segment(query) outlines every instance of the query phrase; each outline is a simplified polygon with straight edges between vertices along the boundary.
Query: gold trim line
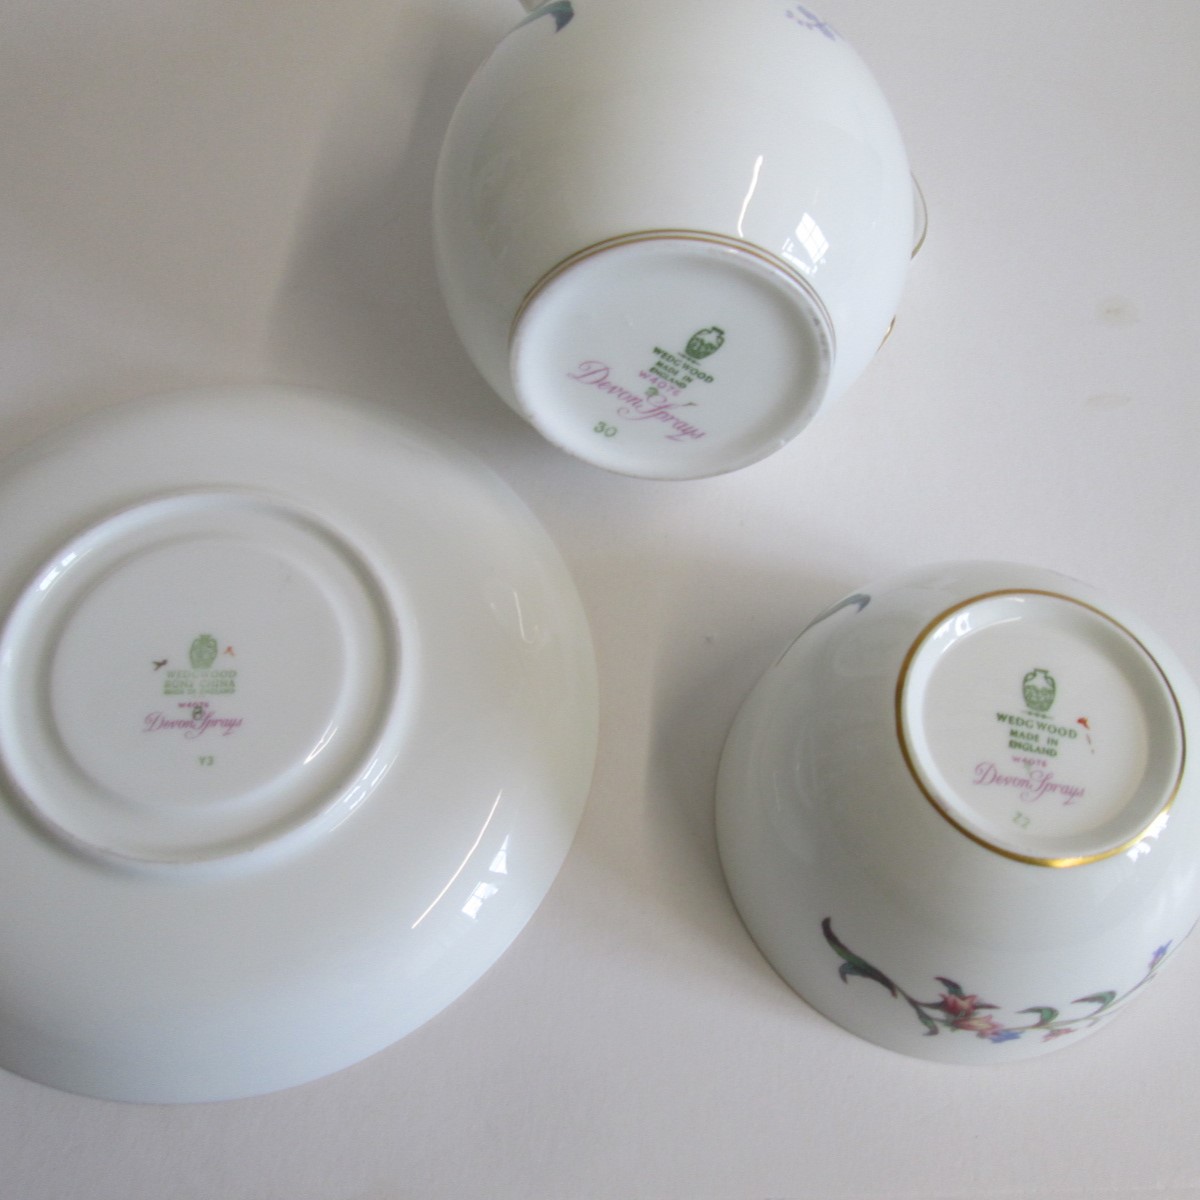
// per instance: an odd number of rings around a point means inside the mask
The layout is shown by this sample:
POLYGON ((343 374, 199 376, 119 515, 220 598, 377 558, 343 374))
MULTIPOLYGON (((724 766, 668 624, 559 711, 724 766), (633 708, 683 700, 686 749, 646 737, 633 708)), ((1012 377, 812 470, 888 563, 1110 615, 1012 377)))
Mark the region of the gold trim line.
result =
POLYGON ((1009 588, 984 593, 957 603, 934 618, 919 634, 907 652, 902 663, 895 694, 895 711, 898 742, 907 768, 921 792, 940 816, 961 833, 986 850, 1009 859, 1030 865, 1062 869, 1093 863, 1124 853, 1142 841, 1150 830, 1172 807, 1181 787, 1187 756, 1186 731, 1179 701, 1162 667, 1139 638, 1119 622, 1097 607, 1071 596, 1047 590, 1027 588, 1009 588), (1155 668, 1170 698, 1175 714, 1180 741, 1179 765, 1174 783, 1164 803, 1135 835, 1116 846, 1095 854, 1054 858, 1023 855, 992 843, 951 816, 924 783, 911 755, 905 726, 903 700, 911 666, 921 648, 931 633, 954 615, 975 604, 1006 596, 1038 596, 1065 601, 1082 608, 1105 620, 1132 641, 1155 668))
POLYGON ((832 320, 826 306, 810 283, 783 258, 746 241, 706 231, 668 228, 623 234, 594 243, 570 255, 545 272, 524 296, 512 320, 508 339, 511 346, 523 316, 538 295, 565 272, 585 260, 617 247, 655 241, 687 241, 712 245, 746 254, 779 271, 800 288, 822 322, 828 342, 830 364, 836 360, 836 336, 832 320))

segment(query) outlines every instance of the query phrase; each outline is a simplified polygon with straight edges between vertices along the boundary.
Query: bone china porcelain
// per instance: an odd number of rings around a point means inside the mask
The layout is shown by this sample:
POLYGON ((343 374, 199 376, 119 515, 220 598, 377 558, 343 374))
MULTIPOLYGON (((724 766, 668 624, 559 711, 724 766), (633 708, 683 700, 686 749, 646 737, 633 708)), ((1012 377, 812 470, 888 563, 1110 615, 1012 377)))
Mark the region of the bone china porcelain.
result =
POLYGON ((435 240, 442 287, 453 322, 471 358, 493 388, 552 443, 597 466, 636 476, 681 480, 744 467, 778 449, 859 376, 885 337, 896 311, 920 219, 904 148, 890 109, 870 73, 839 32, 803 5, 778 0, 556 0, 535 9, 501 43, 468 86, 448 130, 436 180, 435 240))
POLYGON ((0 469, 0 1066, 46 1084, 95 1096, 142 1101, 211 1100, 270 1091, 327 1074, 383 1048, 439 1012, 483 974, 514 939, 546 893, 572 841, 590 781, 597 727, 594 660, 580 601, 555 548, 516 496, 484 467, 453 447, 366 405, 285 390, 244 389, 185 395, 110 411, 60 433, 0 469))
POLYGON ((720 853, 734 899, 751 934, 779 974, 817 1010, 860 1037, 909 1055, 970 1065, 1044 1054, 1101 1027, 1155 976, 1200 915, 1200 796, 1186 767, 1187 731, 1195 728, 1200 697, 1177 658, 1143 622, 1082 584, 1044 570, 1001 563, 932 567, 849 596, 816 619, 758 684, 736 719, 721 762, 717 807, 720 853))

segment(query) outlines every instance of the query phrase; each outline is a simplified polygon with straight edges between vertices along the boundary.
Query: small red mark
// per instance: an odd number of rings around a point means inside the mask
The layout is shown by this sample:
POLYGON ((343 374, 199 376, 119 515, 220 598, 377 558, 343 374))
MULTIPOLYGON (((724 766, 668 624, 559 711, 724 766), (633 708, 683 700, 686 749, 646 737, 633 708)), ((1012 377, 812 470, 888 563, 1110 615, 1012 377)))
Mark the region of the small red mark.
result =
POLYGON ((1094 754, 1094 749, 1090 733, 1090 726, 1089 719, 1085 717, 1081 717, 1076 719, 1076 723, 1083 727, 1087 733, 1085 734, 1087 743, 1094 754))
POLYGON ((231 645, 226 647, 223 653, 228 656, 236 656, 233 648, 231 645))

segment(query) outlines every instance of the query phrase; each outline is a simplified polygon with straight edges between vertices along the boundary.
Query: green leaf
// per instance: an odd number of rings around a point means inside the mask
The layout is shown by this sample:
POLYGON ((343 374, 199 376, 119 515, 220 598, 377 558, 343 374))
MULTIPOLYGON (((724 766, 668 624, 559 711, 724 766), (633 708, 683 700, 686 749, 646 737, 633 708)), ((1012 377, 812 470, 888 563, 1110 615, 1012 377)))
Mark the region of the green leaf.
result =
POLYGON ((939 983, 941 983, 949 995, 956 997, 964 997, 966 994, 962 987, 955 982, 944 977, 935 977, 939 983))
POLYGON ((826 917, 822 922, 822 930, 827 942, 843 960, 843 964, 839 967, 839 975, 845 983, 852 977, 857 976, 871 979, 887 989, 894 997, 899 995, 899 989, 886 975, 847 948, 833 933, 831 918, 826 917))
POLYGON ((1107 991, 1100 993, 1093 994, 1078 999, 1072 1002, 1078 1004, 1094 1004, 1098 1005, 1097 1013, 1104 1011, 1112 1005, 1117 997, 1116 991, 1107 991))
POLYGON ((1039 1019, 1031 1028, 1042 1028, 1050 1025, 1059 1017, 1059 1011, 1052 1007, 1031 1007, 1018 1011, 1023 1014, 1034 1014, 1038 1015, 1039 1019))
POLYGON ((935 1036, 940 1032, 938 1023, 923 1010, 916 1002, 910 1001, 911 1006, 926 1029, 926 1036, 935 1036))
POLYGON ((869 964, 861 960, 854 962, 844 962, 839 968, 839 974, 844 981, 848 981, 852 977, 857 976, 874 980, 887 989, 894 996, 898 996, 898 990, 893 982, 881 972, 869 964))
POLYGON ((532 11, 515 27, 518 28, 546 15, 552 15, 555 21, 556 32, 561 31, 574 17, 574 9, 572 0, 550 0, 532 11))

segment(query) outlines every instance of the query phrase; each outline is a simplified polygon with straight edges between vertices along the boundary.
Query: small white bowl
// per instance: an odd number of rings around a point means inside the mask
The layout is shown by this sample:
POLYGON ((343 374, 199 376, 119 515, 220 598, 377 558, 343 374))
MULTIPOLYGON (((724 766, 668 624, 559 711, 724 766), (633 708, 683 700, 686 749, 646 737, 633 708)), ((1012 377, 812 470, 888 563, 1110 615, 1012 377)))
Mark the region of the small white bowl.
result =
POLYGON ((758 684, 738 715, 723 754, 718 787, 717 826, 722 861, 738 910, 764 954, 785 980, 818 1010, 857 1035, 904 1054, 948 1062, 992 1063, 1049 1052, 1100 1026, 1150 980, 1200 917, 1200 795, 1186 764, 1187 729, 1196 727, 1200 698, 1180 662, 1151 630, 1086 586, 1043 569, 982 563, 932 567, 850 596, 817 618, 758 684))
POLYGON ((0 1066, 64 1090, 136 1102, 212 1100, 272 1091, 335 1071, 388 1045, 444 1008, 488 969, 518 934, 549 888, 570 846, 590 783, 597 728, 595 666, 584 614, 563 562, 532 514, 496 476, 457 448, 365 404, 284 389, 246 388, 187 394, 112 410, 60 432, 6 465, 0 477, 0 1040, 0 1066))

